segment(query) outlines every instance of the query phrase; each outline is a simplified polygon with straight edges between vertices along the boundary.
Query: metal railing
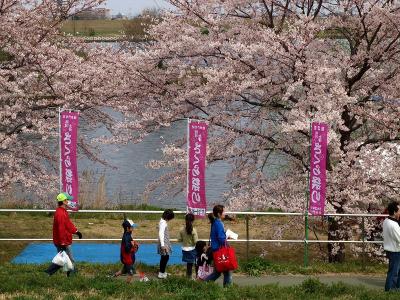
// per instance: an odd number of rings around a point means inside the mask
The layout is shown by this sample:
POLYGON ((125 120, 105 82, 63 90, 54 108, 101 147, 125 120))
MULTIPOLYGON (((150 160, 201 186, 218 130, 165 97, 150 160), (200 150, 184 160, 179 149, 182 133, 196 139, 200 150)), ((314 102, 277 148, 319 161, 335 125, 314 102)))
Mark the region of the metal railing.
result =
MULTIPOLYGON (((229 240, 232 242, 246 242, 246 258, 249 259, 249 246, 251 242, 274 243, 303 243, 305 247, 312 243, 346 243, 363 244, 363 252, 362 256, 364 262, 366 257, 365 248, 365 244, 382 244, 383 241, 366 241, 365 218, 376 217, 388 217, 384 214, 337 214, 333 213, 324 214, 324 216, 315 216, 304 213, 266 212, 254 212, 232 211, 226 211, 226 215, 245 215, 246 233, 246 239, 229 240), (249 222, 249 216, 280 216, 325 217, 351 217, 362 218, 361 227, 361 240, 312 240, 304 238, 300 239, 250 239, 249 222)), ((164 211, 132 210, 80 210, 76 212, 71 211, 72 214, 81 213, 106 213, 139 214, 162 214, 164 211)), ((9 212, 36 212, 51 213, 55 211, 55 209, 0 209, 0 213, 9 212)), ((0 238, 0 242, 3 241, 52 241, 52 238, 0 238)), ((120 241, 120 238, 85 238, 78 241, 120 241)), ((149 238, 135 238, 135 240, 144 242, 153 241, 158 241, 157 239, 149 238)), ((174 211, 175 214, 186 214, 186 211, 174 211)), ((177 242, 177 239, 171 239, 172 242, 177 242)))

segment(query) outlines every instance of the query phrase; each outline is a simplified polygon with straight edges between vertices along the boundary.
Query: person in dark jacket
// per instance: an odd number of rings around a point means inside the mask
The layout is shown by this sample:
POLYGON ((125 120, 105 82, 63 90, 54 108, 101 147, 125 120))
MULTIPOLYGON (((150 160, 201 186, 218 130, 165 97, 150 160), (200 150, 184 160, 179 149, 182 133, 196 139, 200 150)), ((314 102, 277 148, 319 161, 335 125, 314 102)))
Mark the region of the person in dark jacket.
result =
MULTIPOLYGON (((67 212, 69 201, 73 200, 72 196, 65 192, 58 194, 57 198, 58 206, 55 212, 53 220, 53 242, 58 252, 65 251, 69 257, 74 266, 74 270, 76 273, 76 268, 73 256, 71 247, 72 243, 72 235, 75 234, 81 239, 82 235, 71 221, 67 212)), ((44 271, 50 275, 54 275, 53 274, 62 267, 52 263, 46 271, 44 271)), ((66 276, 70 276, 70 271, 68 271, 66 276)))
MULTIPOLYGON (((225 245, 227 238, 225 233, 224 226, 221 220, 224 216, 224 206, 220 205, 214 206, 212 216, 210 214, 209 219, 211 223, 211 230, 210 234, 211 244, 211 249, 213 253, 225 245)), ((223 280, 223 286, 226 287, 232 283, 232 271, 223 272, 224 279, 223 280)), ((218 279, 221 275, 221 273, 217 272, 214 267, 214 272, 207 277, 204 281, 214 281, 218 279)))
POLYGON ((135 254, 138 249, 138 244, 132 240, 132 234, 133 228, 138 227, 132 220, 126 219, 122 224, 124 231, 121 241, 120 254, 120 259, 123 267, 120 271, 116 272, 113 276, 115 277, 119 276, 123 274, 127 274, 127 283, 131 282, 133 274, 135 273, 134 267, 135 259, 135 254))
POLYGON ((212 261, 212 255, 211 248, 207 246, 207 242, 201 240, 196 242, 195 248, 196 252, 196 262, 195 266, 196 276, 197 278, 199 267, 204 265, 205 264, 207 265, 211 265, 212 261))

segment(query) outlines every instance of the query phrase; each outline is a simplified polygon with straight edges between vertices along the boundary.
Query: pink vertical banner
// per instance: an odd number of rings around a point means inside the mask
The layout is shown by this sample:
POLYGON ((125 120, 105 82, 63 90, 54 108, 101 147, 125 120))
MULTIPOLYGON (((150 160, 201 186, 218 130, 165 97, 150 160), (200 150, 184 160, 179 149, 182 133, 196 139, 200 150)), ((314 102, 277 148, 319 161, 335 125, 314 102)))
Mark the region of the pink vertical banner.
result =
POLYGON ((70 206, 72 210, 78 210, 78 181, 77 158, 77 133, 79 121, 79 112, 60 111, 60 149, 61 177, 62 192, 66 192, 73 197, 70 206))
POLYGON ((326 171, 327 149, 328 125, 323 123, 318 123, 314 122, 312 125, 312 139, 311 146, 310 169, 310 179, 309 186, 310 196, 309 209, 309 213, 313 215, 324 215, 325 204, 326 198, 326 171))
POLYGON ((187 211, 199 217, 205 217, 206 213, 206 205, 205 178, 206 157, 207 137, 208 124, 206 122, 190 120, 189 118, 188 123, 188 162, 187 185, 187 211))

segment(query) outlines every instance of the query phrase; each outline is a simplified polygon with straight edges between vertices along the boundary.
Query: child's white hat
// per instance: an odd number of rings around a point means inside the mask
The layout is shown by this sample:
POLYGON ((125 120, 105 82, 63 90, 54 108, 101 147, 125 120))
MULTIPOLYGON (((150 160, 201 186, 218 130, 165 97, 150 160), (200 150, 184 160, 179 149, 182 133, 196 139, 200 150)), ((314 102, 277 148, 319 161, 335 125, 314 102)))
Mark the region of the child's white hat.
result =
POLYGON ((136 225, 131 219, 127 219, 123 222, 122 226, 125 228, 129 228, 128 227, 132 228, 136 228, 137 227, 137 223, 136 225))

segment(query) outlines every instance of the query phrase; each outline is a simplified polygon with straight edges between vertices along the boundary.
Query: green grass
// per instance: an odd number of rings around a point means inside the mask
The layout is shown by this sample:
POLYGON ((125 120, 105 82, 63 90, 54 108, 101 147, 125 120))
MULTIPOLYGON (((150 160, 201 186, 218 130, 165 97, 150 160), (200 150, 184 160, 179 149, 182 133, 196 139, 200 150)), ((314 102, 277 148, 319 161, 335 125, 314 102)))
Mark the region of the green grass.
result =
POLYGON ((271 285, 247 287, 240 287, 235 285, 225 289, 214 283, 207 283, 187 280, 183 277, 173 276, 163 281, 155 280, 143 283, 135 281, 128 285, 122 280, 106 278, 108 273, 119 266, 109 265, 105 266, 91 265, 80 266, 79 273, 75 276, 68 278, 60 272, 50 278, 43 271, 46 266, 40 265, 16 265, 6 264, 0 266, 0 293, 4 298, 25 299, 149 299, 375 299, 398 299, 398 293, 386 293, 382 291, 368 289, 361 286, 352 286, 341 283, 329 285, 322 283, 316 279, 307 279, 300 285, 288 287, 281 287, 277 285, 271 285))
MULTIPOLYGON (((134 214, 130 213, 126 216, 129 218, 133 218, 136 220, 159 220, 164 210, 164 209, 156 206, 145 204, 138 205, 121 205, 117 207, 109 208, 101 208, 107 210, 130 210, 153 211, 160 211, 160 214, 134 214)), ((107 219, 120 220, 124 217, 122 213, 72 213, 74 219, 88 219, 92 218, 99 219, 107 219)), ((21 213, 15 212, 0 212, 0 216, 2 215, 7 216, 14 217, 18 216, 24 218, 41 218, 46 217, 53 218, 53 212, 25 212, 21 213)), ((18 205, 13 203, 12 207, 8 205, 1 205, 2 201, 0 201, 0 208, 25 209, 31 209, 35 208, 31 205, 22 204, 18 205)), ((180 218, 184 218, 184 215, 177 215, 174 217, 180 218)), ((95 208, 87 207, 86 209, 90 210, 95 208)), ((172 208, 173 211, 178 209, 172 208)), ((52 209, 56 209, 55 205, 52 209)))
POLYGON ((82 36, 100 36, 104 37, 111 36, 116 36, 120 35, 125 34, 131 37, 139 40, 144 39, 145 33, 145 29, 147 25, 142 24, 149 24, 150 20, 143 18, 136 18, 129 20, 71 20, 65 21, 61 29, 64 33, 73 35, 82 36))
POLYGON ((62 31, 69 34, 88 35, 92 32, 90 31, 94 29, 95 35, 105 36, 122 34, 121 33, 124 29, 124 20, 69 20, 64 23, 62 27, 62 31))
POLYGON ((291 262, 274 262, 257 257, 254 257, 247 262, 243 261, 240 265, 240 271, 251 276, 256 276, 274 274, 295 274, 310 275, 336 273, 350 273, 383 274, 388 270, 386 264, 375 262, 369 262, 364 265, 359 261, 354 260, 349 262, 339 263, 334 263, 314 262, 307 267, 304 267, 301 263, 291 262))

